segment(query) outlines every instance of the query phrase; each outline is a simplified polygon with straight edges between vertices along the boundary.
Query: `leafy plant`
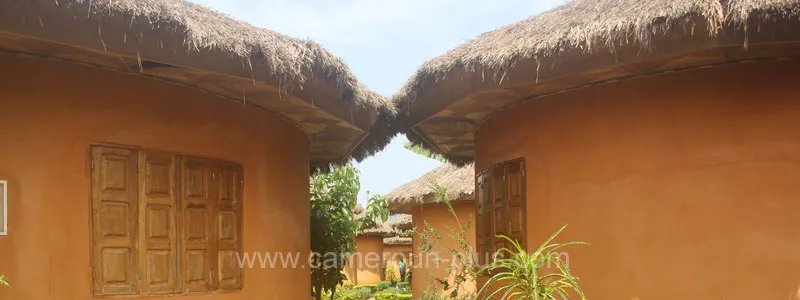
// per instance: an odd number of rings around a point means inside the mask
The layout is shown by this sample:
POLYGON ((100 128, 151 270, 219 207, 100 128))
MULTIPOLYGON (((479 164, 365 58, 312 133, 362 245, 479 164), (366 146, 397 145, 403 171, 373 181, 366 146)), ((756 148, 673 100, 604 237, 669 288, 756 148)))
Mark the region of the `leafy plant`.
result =
MULTIPOLYGON (((355 235, 362 229, 363 221, 357 220, 352 212, 357 202, 357 195, 360 189, 359 172, 351 163, 334 169, 327 173, 321 173, 314 176, 311 181, 311 209, 310 213, 311 223, 310 241, 312 253, 318 254, 311 257, 310 263, 312 287, 312 292, 317 300, 321 300, 323 295, 330 295, 331 300, 337 295, 336 291, 337 286, 341 285, 346 276, 341 272, 347 261, 347 254, 355 251, 355 235)), ((380 195, 375 195, 368 205, 366 215, 385 219, 388 215, 388 206, 380 195)))
MULTIPOLYGON (((454 264, 447 268, 447 273, 453 275, 448 278, 438 278, 434 277, 434 281, 441 285, 441 290, 449 293, 446 298, 455 299, 473 298, 471 294, 460 294, 467 290, 464 285, 476 281, 478 268, 474 249, 470 246, 468 241, 469 233, 473 220, 472 215, 463 223, 456 213, 449 199, 447 189, 441 186, 436 182, 431 180, 429 184, 437 201, 446 205, 457 226, 455 228, 447 226, 447 237, 456 242, 456 247, 446 247, 446 251, 454 257, 460 259, 454 264)), ((442 238, 440 233, 426 222, 424 222, 425 228, 419 235, 422 241, 420 250, 424 252, 430 251, 442 238)), ((445 297, 433 297, 442 293, 433 292, 431 287, 430 287, 426 289, 426 295, 422 299, 445 299, 445 297)))
POLYGON ((491 276, 478 293, 485 299, 493 299, 497 295, 502 295, 500 299, 546 300, 569 299, 571 293, 577 294, 582 299, 586 299, 584 294, 578 283, 578 278, 571 273, 568 263, 563 260, 557 250, 573 245, 589 245, 584 242, 571 242, 560 244, 551 242, 568 226, 564 225, 533 252, 529 254, 518 242, 506 236, 497 236, 506 240, 509 244, 513 245, 513 249, 503 248, 495 254, 495 260, 481 269, 491 276), (555 270, 552 270, 551 266, 555 266, 555 270))
POLYGON ((9 286, 10 286, 10 284, 7 279, 4 275, 0 274, 0 285, 9 286))
POLYGON ((427 221, 428 220, 423 220, 424 226, 423 231, 418 234, 421 240, 420 247, 419 245, 419 250, 423 252, 429 252, 442 238, 438 231, 431 226, 427 221))
POLYGON ((391 285, 395 285, 398 279, 394 266, 390 264, 390 265, 387 266, 386 271, 385 277, 390 283, 391 281, 391 285))
POLYGON ((423 147, 419 144, 415 144, 411 142, 407 142, 404 144, 404 148, 417 154, 429 158, 436 160, 445 164, 446 160, 443 156, 430 150, 423 147))
POLYGON ((375 294, 375 300, 411 300, 413 295, 409 294, 387 293, 386 293, 377 293, 379 294, 375 294))
POLYGON ((380 195, 376 194, 371 197, 367 200, 367 206, 366 211, 364 217, 360 219, 361 225, 359 229, 367 228, 375 226, 377 220, 385 221, 388 219, 389 213, 388 202, 386 198, 380 195))
POLYGON ((411 286, 410 282, 399 282, 396 286, 398 292, 403 293, 410 293, 411 291, 411 286))

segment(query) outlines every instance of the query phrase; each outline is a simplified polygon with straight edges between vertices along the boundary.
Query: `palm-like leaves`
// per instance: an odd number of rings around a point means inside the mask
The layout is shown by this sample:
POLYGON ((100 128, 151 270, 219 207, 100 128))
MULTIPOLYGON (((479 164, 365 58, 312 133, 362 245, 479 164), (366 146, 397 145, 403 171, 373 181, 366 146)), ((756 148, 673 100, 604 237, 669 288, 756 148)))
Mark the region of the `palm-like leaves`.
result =
POLYGON ((527 253, 523 247, 516 241, 506 236, 497 236, 504 239, 514 247, 510 248, 502 248, 495 255, 496 259, 484 267, 480 271, 490 274, 490 278, 478 293, 481 299, 492 299, 499 295, 501 300, 509 299, 542 300, 570 299, 570 292, 577 295, 583 300, 587 299, 577 282, 578 278, 571 273, 568 262, 563 260, 557 250, 570 245, 588 245, 584 242, 550 243, 567 227, 564 225, 532 253, 527 253), (555 270, 549 267, 554 266, 555 270))
POLYGON ((10 284, 7 280, 4 275, 0 275, 0 285, 10 286, 10 284))

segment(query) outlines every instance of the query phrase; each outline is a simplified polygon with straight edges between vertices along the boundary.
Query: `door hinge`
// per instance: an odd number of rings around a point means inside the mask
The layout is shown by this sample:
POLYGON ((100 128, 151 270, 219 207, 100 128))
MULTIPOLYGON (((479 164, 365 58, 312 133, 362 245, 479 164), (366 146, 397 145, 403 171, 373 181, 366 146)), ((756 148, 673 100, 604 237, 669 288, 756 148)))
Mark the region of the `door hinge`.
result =
POLYGON ((90 168, 93 169, 94 169, 94 160, 92 160, 90 164, 91 165, 90 168))

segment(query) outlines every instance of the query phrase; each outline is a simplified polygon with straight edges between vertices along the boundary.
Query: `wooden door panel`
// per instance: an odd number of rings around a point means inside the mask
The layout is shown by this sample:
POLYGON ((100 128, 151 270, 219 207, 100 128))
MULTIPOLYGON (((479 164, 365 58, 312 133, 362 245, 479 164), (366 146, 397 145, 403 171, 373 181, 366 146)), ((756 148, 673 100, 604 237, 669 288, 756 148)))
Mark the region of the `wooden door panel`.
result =
POLYGON ((136 294, 138 289, 137 225, 137 196, 138 190, 137 171, 138 153, 133 150, 105 147, 92 147, 92 212, 93 290, 95 295, 113 295, 136 294))
POLYGON ((140 211, 144 212, 139 221, 139 229, 143 234, 140 244, 140 263, 139 267, 143 277, 140 286, 141 294, 156 294, 173 293, 178 291, 177 269, 177 222, 175 218, 177 211, 177 199, 174 191, 175 187, 175 172, 174 168, 175 160, 174 156, 170 154, 141 151, 139 158, 140 163, 139 181, 142 186, 140 196, 140 211))
POLYGON ((180 173, 180 191, 182 223, 181 253, 183 253, 181 261, 182 291, 190 293, 197 292, 208 292, 213 288, 211 264, 213 248, 211 235, 212 229, 211 224, 213 205, 212 193, 213 167, 209 161, 185 157, 179 157, 180 173))
POLYGON ((239 229, 238 223, 238 218, 236 212, 232 211, 220 211, 218 214, 219 218, 218 233, 218 239, 220 243, 224 243, 229 245, 232 247, 236 247, 235 243, 237 242, 238 238, 237 232, 239 229))
POLYGON ((242 175, 241 166, 229 164, 219 164, 217 168, 216 196, 215 219, 216 227, 215 236, 217 255, 216 269, 217 273, 218 289, 223 290, 237 289, 241 288, 241 277, 243 272, 238 263, 238 254, 241 253, 242 207, 240 199, 241 195, 242 175))
POLYGON ((492 171, 491 169, 478 175, 476 179, 477 211, 477 250, 479 254, 479 263, 483 264, 488 263, 493 251, 493 247, 492 242, 494 234, 493 229, 493 206, 492 198, 493 196, 491 188, 492 182, 492 171))
POLYGON ((519 159, 507 163, 508 205, 508 214, 509 236, 519 242, 522 247, 526 247, 526 209, 525 186, 525 160, 519 159))
POLYGON ((219 289, 223 290, 240 288, 240 269, 238 261, 239 253, 235 250, 220 250, 218 255, 219 273, 219 289))

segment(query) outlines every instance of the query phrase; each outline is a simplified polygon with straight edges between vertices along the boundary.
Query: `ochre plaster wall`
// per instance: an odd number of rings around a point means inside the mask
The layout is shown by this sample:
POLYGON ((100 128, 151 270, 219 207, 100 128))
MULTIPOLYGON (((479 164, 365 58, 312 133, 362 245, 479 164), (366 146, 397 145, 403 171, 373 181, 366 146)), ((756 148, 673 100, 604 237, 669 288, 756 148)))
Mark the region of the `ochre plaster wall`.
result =
MULTIPOLYGON (((244 168, 244 212, 243 245, 245 251, 299 253, 301 263, 309 254, 308 142, 303 133, 278 116, 259 108, 216 97, 197 90, 144 77, 111 72, 80 65, 40 59, 0 55, 0 178, 9 181, 9 235, 0 239, 0 273, 7 275, 13 284, 12 288, 0 288, 0 299, 36 300, 41 299, 74 300, 92 299, 90 241, 90 189, 89 144, 97 142, 119 144, 239 162, 244 168)), ((246 269, 244 276, 244 291, 223 294, 170 297, 150 297, 146 299, 214 299, 219 300, 252 299, 309 299, 310 279, 307 269, 299 268, 246 269)))
POLYGON ((380 282, 382 279, 383 236, 367 235, 356 237, 356 252, 350 262, 355 269, 356 275, 356 285, 362 285, 380 282))
POLYGON ((537 245, 563 224, 570 224, 558 241, 583 240, 592 244, 569 250, 570 263, 590 299, 638 299, 645 300, 704 299, 800 299, 800 142, 800 63, 793 61, 748 64, 682 72, 622 81, 537 99, 495 114, 476 133, 476 168, 480 171, 494 163, 525 156, 527 165, 527 224, 529 248, 537 245))
POLYGON ((405 261, 406 265, 406 274, 408 274, 410 270, 410 264, 409 262, 412 256, 412 245, 383 245, 383 253, 384 261, 386 261, 387 268, 391 265, 394 269, 397 280, 401 280, 400 276, 399 263, 401 258, 405 261))
MULTIPOLYGON (((414 207, 412 211, 413 226, 420 232, 425 228, 424 221, 427 221, 430 226, 438 231, 442 238, 427 254, 418 250, 422 243, 422 239, 415 233, 413 240, 414 255, 413 259, 412 292, 414 297, 420 297, 426 289, 432 291, 442 291, 442 295, 446 295, 450 293, 443 291, 441 286, 435 279, 453 278, 448 275, 447 268, 453 264, 454 259, 446 248, 459 249, 457 242, 450 238, 451 232, 446 228, 450 227, 458 231, 458 224, 455 218, 448 210, 446 204, 426 204, 414 207), (437 265, 434 261, 437 254, 441 262, 437 265)), ((454 210, 461 224, 465 226, 468 219, 472 217, 472 225, 468 233, 468 244, 475 249, 475 202, 469 202, 457 202, 453 204, 454 210)), ((474 292, 475 282, 467 282, 460 294, 467 292, 474 292)))

